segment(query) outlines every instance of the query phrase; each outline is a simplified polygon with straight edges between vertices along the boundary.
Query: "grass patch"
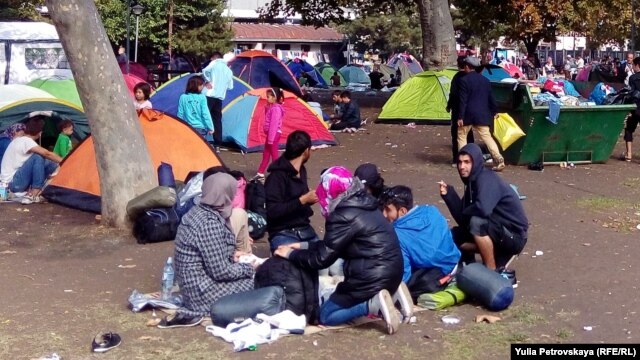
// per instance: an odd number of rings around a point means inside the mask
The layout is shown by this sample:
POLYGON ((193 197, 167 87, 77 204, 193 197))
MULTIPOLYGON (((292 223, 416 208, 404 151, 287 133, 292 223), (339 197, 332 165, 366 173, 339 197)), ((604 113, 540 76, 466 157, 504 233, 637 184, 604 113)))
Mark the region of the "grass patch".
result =
POLYGON ((622 183, 624 187, 625 186, 629 187, 636 188, 640 187, 640 178, 628 178, 622 183))
POLYGON ((574 335, 572 331, 568 329, 564 328, 563 328, 556 330, 556 335, 559 339, 564 340, 566 340, 570 338, 574 335))
POLYGON ((532 341, 530 333, 536 325, 548 322, 532 305, 524 304, 512 307, 502 313, 503 320, 494 324, 480 323, 472 323, 462 329, 455 331, 447 331, 443 333, 443 338, 447 359, 477 359, 479 354, 483 354, 485 358, 505 358, 510 350, 510 344, 532 341))
POLYGON ((618 209, 626 207, 630 205, 624 200, 620 199, 601 196, 597 196, 595 197, 579 199, 577 202, 577 205, 582 208, 583 208, 598 212, 606 211, 614 209, 618 209))

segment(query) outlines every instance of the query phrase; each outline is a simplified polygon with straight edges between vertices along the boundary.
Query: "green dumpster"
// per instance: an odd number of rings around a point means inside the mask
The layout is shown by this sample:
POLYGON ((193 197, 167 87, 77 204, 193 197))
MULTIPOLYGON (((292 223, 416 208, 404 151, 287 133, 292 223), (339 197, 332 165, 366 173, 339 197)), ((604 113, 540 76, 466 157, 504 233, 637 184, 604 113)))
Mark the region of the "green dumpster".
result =
POLYGON ((525 165, 536 162, 555 163, 564 161, 577 163, 606 162, 612 154, 615 145, 624 125, 624 119, 629 112, 635 109, 636 105, 576 106, 562 106, 557 125, 547 120, 549 106, 535 106, 528 86, 524 84, 511 84, 492 82, 492 91, 497 103, 499 112, 505 112, 512 116, 516 122, 526 134, 510 146, 503 154, 507 163, 519 165, 525 165))

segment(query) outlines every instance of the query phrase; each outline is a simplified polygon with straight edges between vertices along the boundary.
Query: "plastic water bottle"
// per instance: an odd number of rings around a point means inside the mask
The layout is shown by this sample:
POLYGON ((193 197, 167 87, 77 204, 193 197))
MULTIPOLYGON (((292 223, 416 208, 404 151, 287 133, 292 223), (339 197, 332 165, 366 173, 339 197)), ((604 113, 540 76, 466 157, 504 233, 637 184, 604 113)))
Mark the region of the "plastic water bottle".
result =
POLYGON ((162 277, 162 290, 161 292, 162 300, 169 300, 171 296, 171 292, 174 284, 174 274, 173 261, 172 257, 168 257, 167 261, 164 267, 162 277))
POLYGON ((8 199, 9 191, 8 184, 5 182, 0 182, 0 201, 7 201, 8 199))

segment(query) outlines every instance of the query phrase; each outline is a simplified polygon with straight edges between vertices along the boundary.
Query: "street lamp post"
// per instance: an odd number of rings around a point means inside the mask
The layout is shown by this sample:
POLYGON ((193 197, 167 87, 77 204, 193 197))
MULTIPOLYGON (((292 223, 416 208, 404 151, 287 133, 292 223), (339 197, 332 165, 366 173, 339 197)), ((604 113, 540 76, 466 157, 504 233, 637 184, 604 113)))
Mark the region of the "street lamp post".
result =
POLYGON ((141 4, 137 4, 132 7, 131 6, 131 10, 136 17, 136 24, 135 43, 134 62, 137 62, 138 42, 139 19, 139 16, 143 13, 145 9, 144 6, 140 5, 141 4))
POLYGON ((126 39, 126 58, 125 73, 129 75, 130 63, 129 55, 130 53, 130 20, 131 4, 131 0, 128 0, 127 4, 126 21, 126 30, 127 34, 126 39))

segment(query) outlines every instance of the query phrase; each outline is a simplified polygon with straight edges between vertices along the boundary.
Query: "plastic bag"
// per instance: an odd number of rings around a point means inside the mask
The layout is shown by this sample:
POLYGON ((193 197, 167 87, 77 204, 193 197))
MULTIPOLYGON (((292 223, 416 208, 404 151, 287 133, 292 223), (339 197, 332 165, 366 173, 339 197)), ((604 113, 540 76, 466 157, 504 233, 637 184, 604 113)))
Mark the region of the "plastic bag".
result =
POLYGON ((519 127, 511 116, 506 113, 499 113, 496 118, 494 124, 494 135, 500 144, 503 150, 505 150, 521 137, 526 135, 519 127))
POLYGON ((143 294, 134 289, 132 293, 128 299, 130 305, 133 312, 139 312, 148 306, 154 308, 161 308, 174 310, 180 308, 183 302, 181 294, 173 294, 168 300, 164 300, 160 299, 159 294, 143 294))

